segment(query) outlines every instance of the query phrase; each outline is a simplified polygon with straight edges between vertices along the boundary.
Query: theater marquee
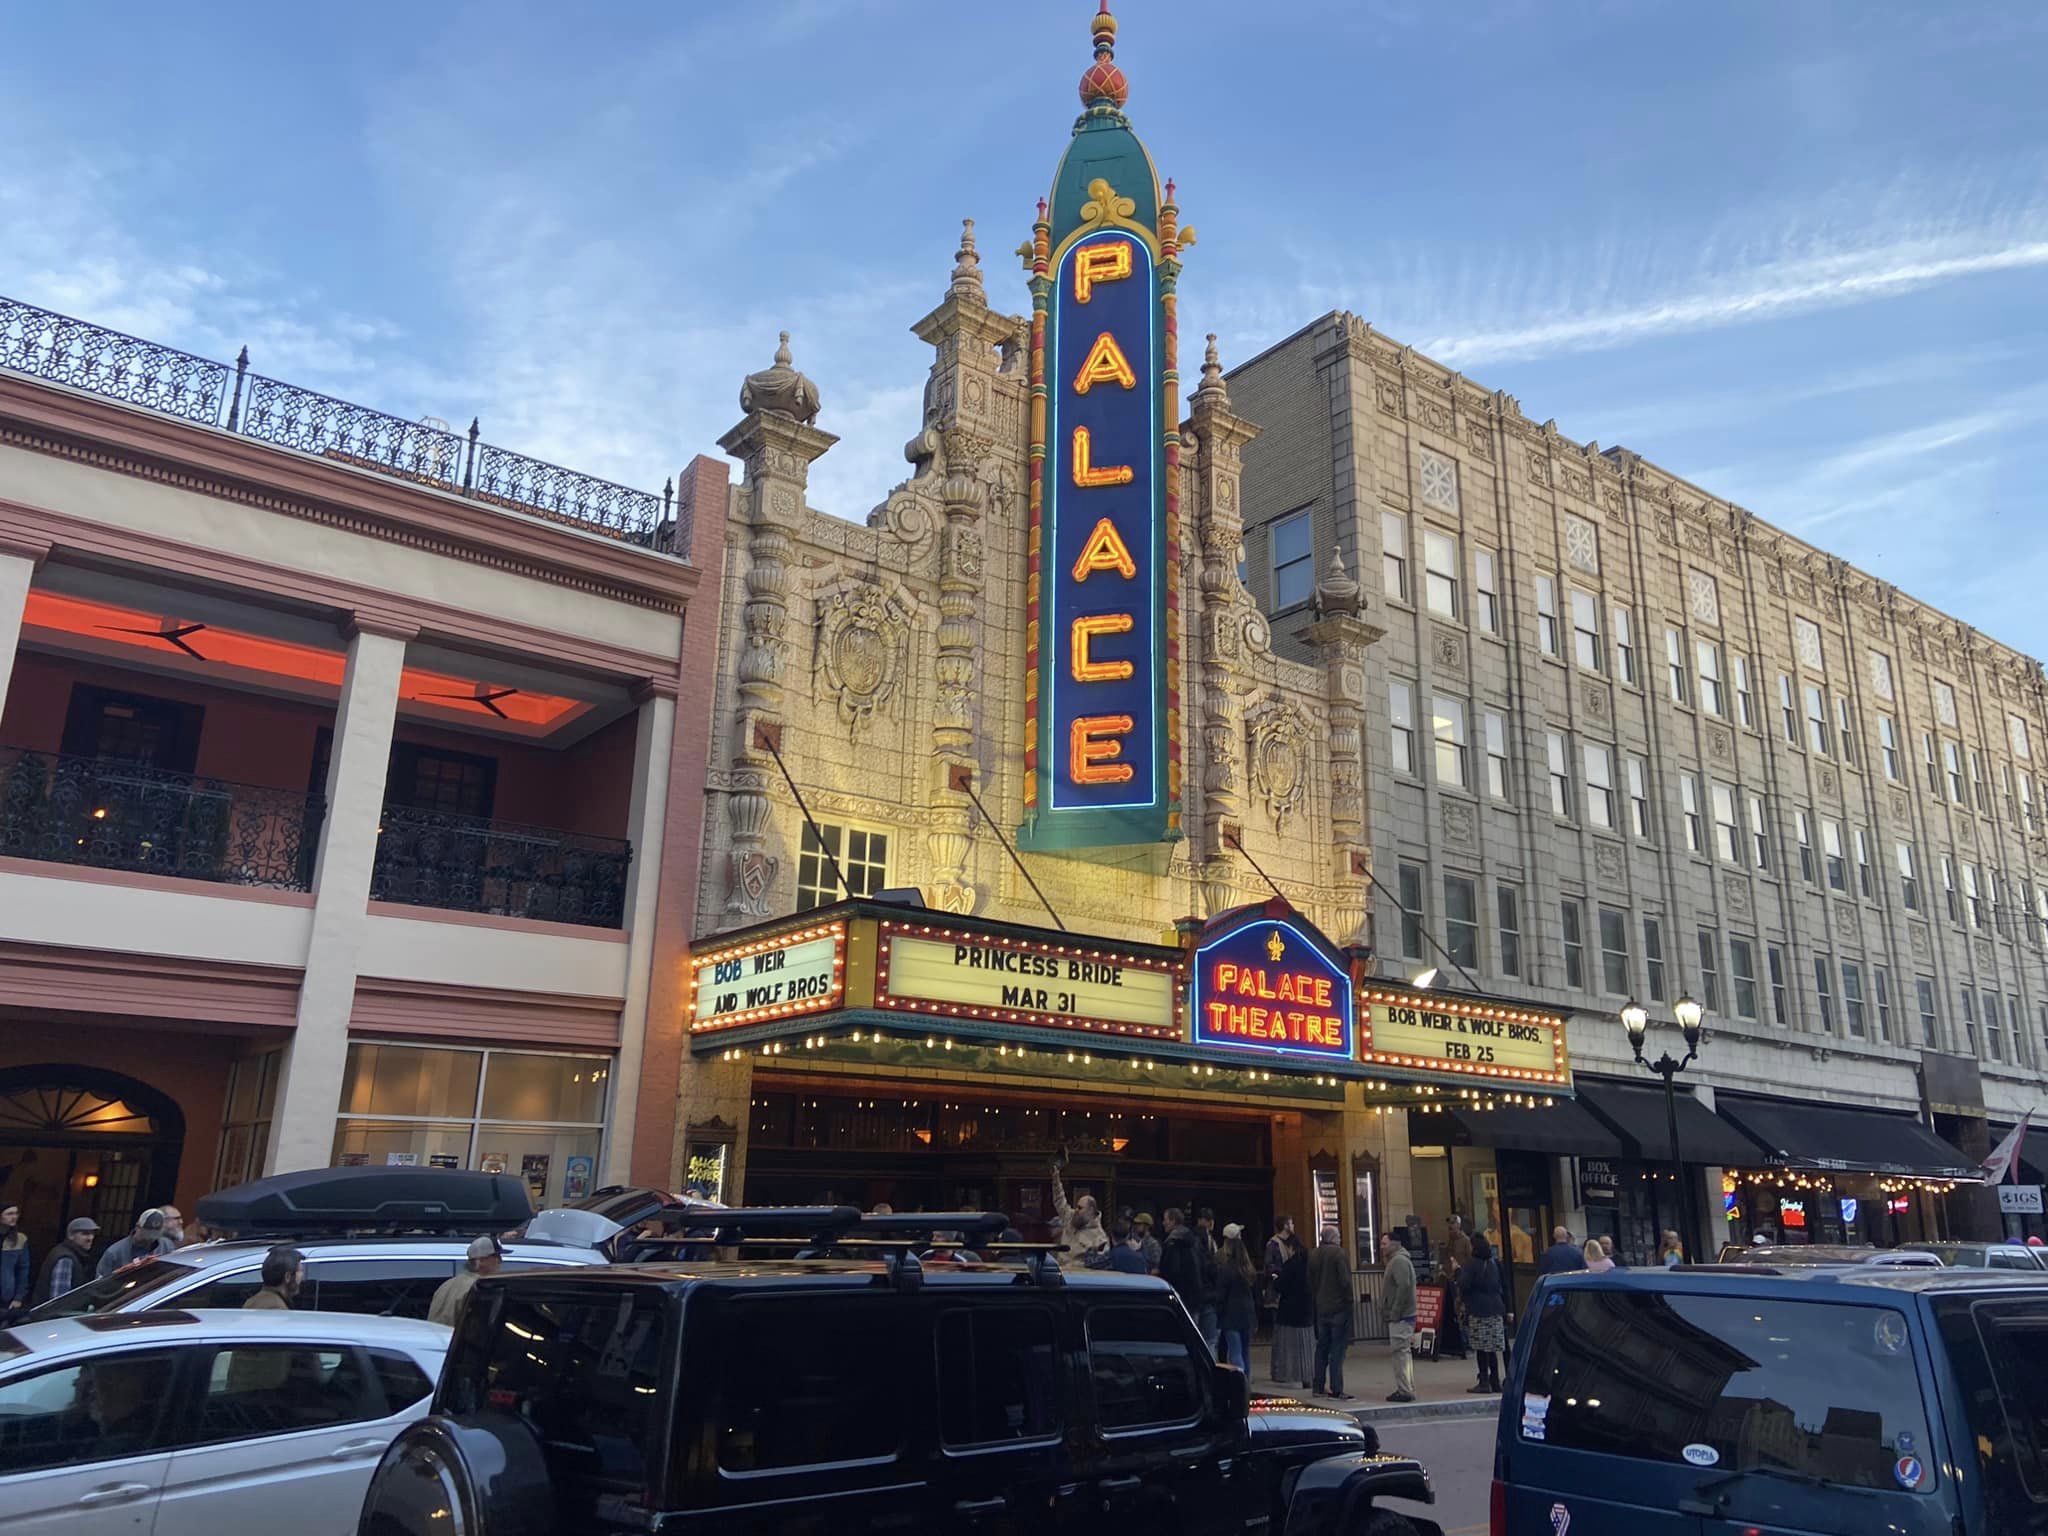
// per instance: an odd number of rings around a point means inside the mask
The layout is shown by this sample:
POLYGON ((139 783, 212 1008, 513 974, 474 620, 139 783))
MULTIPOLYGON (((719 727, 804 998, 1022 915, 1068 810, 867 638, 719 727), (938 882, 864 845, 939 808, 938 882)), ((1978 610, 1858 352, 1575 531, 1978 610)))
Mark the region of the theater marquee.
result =
POLYGON ((1177 975, 1172 963, 1116 949, 1081 945, 1038 943, 996 934, 883 922, 875 975, 875 1006, 951 1018, 963 1017, 1035 1027, 1052 1027, 1152 1039, 1169 1039, 1178 1036, 1177 975))
POLYGON ((1564 1019, 1559 1015, 1486 1000, 1468 1000, 1449 995, 1368 986, 1362 989, 1361 1060, 1380 1065, 1504 1081, 1558 1085, 1569 1081, 1564 1019))
POLYGON ((1348 960, 1323 935, 1286 907, 1276 904, 1222 915, 1198 939, 1192 962, 1190 1043, 1236 1051, 1273 1053, 1335 1061, 1351 1061, 1354 1047, 1354 989, 1348 960))

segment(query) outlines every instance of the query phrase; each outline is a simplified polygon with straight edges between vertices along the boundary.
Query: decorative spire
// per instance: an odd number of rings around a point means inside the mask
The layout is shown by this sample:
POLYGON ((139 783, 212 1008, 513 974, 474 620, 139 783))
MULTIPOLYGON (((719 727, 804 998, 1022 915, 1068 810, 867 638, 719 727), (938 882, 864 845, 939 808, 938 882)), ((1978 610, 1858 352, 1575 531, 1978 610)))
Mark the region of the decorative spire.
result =
POLYGON ((1117 32, 1117 22, 1109 11, 1108 0, 1101 0, 1101 7, 1092 24, 1095 60, 1081 78, 1079 92, 1084 107, 1092 110, 1102 106, 1117 111, 1126 104, 1129 94, 1128 82, 1123 72, 1114 62, 1113 48, 1117 32))
POLYGON ((1206 339, 1206 348, 1200 383, 1194 393, 1196 403, 1210 403, 1227 408, 1229 404, 1229 397, 1220 362, 1216 333, 1209 333, 1206 339))
POLYGON ((963 220, 963 232, 951 276, 950 293, 954 298, 986 304, 986 294, 980 269, 981 263, 974 234, 974 221, 970 218, 963 220))
POLYGON ((1332 548, 1329 568, 1315 588, 1314 599, 1317 612, 1324 617, 1355 617, 1359 614, 1361 589, 1359 583, 1351 578, 1342 560, 1341 552, 1332 548))
POLYGON ((746 376, 740 395, 741 410, 750 414, 757 412, 785 417, 807 425, 815 422, 820 406, 819 394, 813 381, 793 368, 793 358, 789 345, 790 333, 782 330, 771 368, 746 376))

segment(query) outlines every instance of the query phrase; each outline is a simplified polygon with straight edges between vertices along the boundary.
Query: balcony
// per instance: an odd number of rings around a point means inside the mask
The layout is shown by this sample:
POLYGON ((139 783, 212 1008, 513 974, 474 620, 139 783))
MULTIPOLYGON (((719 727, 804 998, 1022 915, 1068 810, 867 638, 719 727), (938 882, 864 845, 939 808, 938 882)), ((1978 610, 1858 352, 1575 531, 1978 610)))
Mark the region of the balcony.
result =
POLYGON ((617 928, 622 925, 631 848, 628 841, 450 813, 386 805, 382 818, 371 889, 372 900, 594 927, 617 928))
POLYGON ((139 764, 0 747, 0 856, 151 874, 246 887, 299 891, 310 890, 320 797, 158 769, 139 764))

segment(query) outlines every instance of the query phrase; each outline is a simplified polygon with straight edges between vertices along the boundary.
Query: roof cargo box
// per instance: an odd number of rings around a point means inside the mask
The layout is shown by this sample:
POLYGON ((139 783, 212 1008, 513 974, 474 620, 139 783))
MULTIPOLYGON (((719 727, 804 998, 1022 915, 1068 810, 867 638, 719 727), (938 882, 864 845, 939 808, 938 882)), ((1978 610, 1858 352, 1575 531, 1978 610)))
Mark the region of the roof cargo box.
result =
POLYGON ((200 1198, 195 1217, 211 1229, 241 1236, 319 1232, 383 1232, 499 1233, 526 1223, 533 1211, 525 1182, 511 1175, 426 1167, 345 1167, 294 1171, 260 1179, 200 1198))

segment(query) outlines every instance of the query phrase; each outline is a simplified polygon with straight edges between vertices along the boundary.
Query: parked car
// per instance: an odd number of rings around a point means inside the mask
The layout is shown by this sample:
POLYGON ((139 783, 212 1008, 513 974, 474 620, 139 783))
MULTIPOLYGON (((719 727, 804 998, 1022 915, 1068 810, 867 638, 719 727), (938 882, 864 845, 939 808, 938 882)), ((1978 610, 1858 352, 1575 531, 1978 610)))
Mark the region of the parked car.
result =
POLYGON ((1571 1532, 1575 1536, 1719 1536, 1746 1531, 1785 1536, 1874 1532, 1903 1536, 2044 1536, 2048 1531, 2048 1447, 2041 1438, 2048 1379, 2048 1275, 1864 1265, 1851 1268, 1689 1268, 1550 1277, 1538 1284, 1519 1330, 1496 1439, 1492 1523, 1494 1532, 1571 1532))
MULTIPOLYGON (((34 1320, 162 1308, 238 1308, 260 1288, 263 1257, 279 1242, 296 1247, 305 1257, 305 1283, 296 1304, 303 1309, 425 1319, 433 1293, 462 1266, 469 1242, 478 1234, 510 1231, 533 1215, 523 1183, 507 1176, 427 1168, 309 1170, 266 1178, 199 1200, 196 1216, 210 1228, 238 1232, 236 1238, 195 1244, 116 1271, 39 1305, 27 1315, 34 1320)), ((507 1241, 503 1259, 507 1269, 603 1264, 606 1256, 587 1247, 548 1241, 507 1241)))
POLYGON ((0 1334, 0 1506, 10 1530, 88 1535, 129 1530, 149 1536, 215 1536, 222 1532, 284 1532, 294 1536, 340 1536, 354 1530, 356 1513, 381 1453, 402 1427, 424 1415, 449 1342, 449 1329, 425 1322, 267 1310, 221 1312, 157 1310, 130 1317, 88 1317, 19 1324, 0 1334))
POLYGON ((2017 1244, 1942 1242, 1917 1242, 1904 1245, 1902 1250, 1932 1253, 1942 1264, 1957 1267, 2006 1269, 2032 1273, 2048 1272, 2048 1250, 2038 1250, 2017 1244))
POLYGON ((1827 1266, 1856 1265, 1934 1267, 1941 1261, 1911 1246, 1887 1249, 1864 1245, 1790 1244, 1747 1246, 1729 1244, 1722 1249, 1717 1263, 1775 1266, 1827 1266))
POLYGON ((1105 1272, 1063 1274, 1045 1253, 987 1241, 1008 1219, 965 1215, 869 1218, 829 1208, 802 1212, 721 1212, 720 1247, 779 1233, 783 1250, 843 1251, 873 1258, 756 1258, 686 1265, 645 1264, 485 1278, 473 1293, 429 1418, 408 1429, 386 1454, 364 1503, 361 1536, 510 1536, 667 1530, 786 1536, 939 1530, 1009 1535, 1113 1530, 1194 1536, 1262 1530, 1285 1536, 1442 1536, 1438 1524, 1384 1507, 1387 1499, 1431 1502, 1429 1477, 1417 1461, 1379 1454, 1376 1434, 1342 1413, 1285 1400, 1249 1401, 1244 1374, 1214 1362, 1176 1295, 1159 1280, 1105 1272), (981 1260, 914 1256, 939 1230, 958 1231, 981 1260))

